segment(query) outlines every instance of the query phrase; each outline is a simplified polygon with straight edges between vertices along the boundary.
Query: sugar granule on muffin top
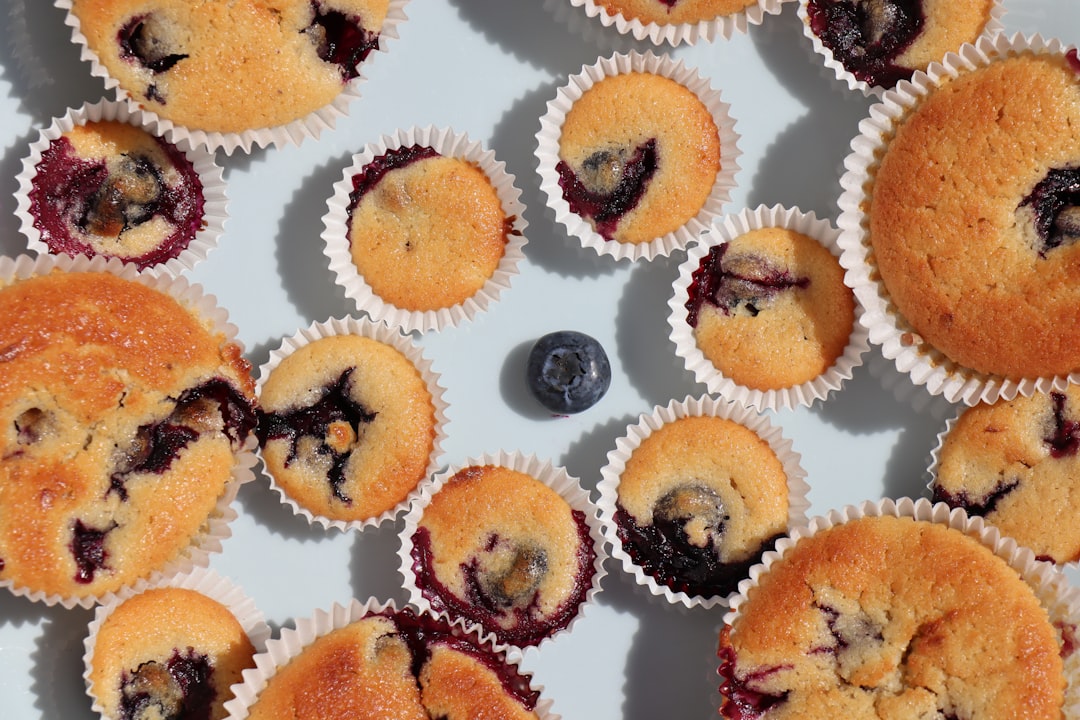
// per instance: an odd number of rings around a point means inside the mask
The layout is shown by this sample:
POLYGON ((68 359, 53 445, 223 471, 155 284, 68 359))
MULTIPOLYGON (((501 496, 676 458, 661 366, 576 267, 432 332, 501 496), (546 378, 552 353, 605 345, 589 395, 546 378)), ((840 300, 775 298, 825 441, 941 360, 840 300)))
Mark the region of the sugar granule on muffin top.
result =
POLYGON ((197 3, 174 0, 72 0, 72 10, 89 47, 120 86, 145 108, 184 127, 211 132, 232 133, 284 125, 328 105, 357 74, 357 67, 379 44, 379 35, 387 16, 390 0, 205 0, 197 3))

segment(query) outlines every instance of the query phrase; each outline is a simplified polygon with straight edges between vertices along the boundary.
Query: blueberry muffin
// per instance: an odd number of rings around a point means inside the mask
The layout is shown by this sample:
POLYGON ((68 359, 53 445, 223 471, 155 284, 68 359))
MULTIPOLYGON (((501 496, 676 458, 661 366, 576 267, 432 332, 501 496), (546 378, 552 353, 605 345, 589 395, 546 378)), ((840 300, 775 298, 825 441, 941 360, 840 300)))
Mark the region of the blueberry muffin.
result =
POLYGON ((412 538, 412 569, 416 586, 435 611, 479 624, 502 643, 521 647, 535 645, 567 626, 578 613, 593 582, 595 553, 584 513, 571 507, 555 490, 526 473, 496 465, 468 466, 452 475, 423 508, 412 538))
POLYGON ((239 347, 193 309, 162 290, 106 272, 69 272, 58 269, 0 285, 0 347, 5 348, 0 369, 0 456, 0 579, 19 589, 67 598, 96 598, 142 578, 180 558, 199 539, 232 478, 237 455, 255 423, 253 380, 239 347))
POLYGON ((705 597, 725 596, 733 592, 751 567, 787 528, 789 514, 788 481, 783 465, 768 443, 747 427, 732 420, 711 416, 688 416, 665 423, 645 438, 632 452, 619 479, 614 519, 617 534, 625 552, 649 575, 674 590, 705 597))
POLYGON ((1077 521, 1074 498, 1080 490, 1080 389, 1072 385, 1066 389, 966 408, 945 435, 938 451, 932 490, 934 499, 965 510, 971 515, 979 515, 1041 557, 1061 563, 1080 560, 1080 525, 1077 521))
POLYGON ((371 337, 344 334, 321 337, 286 355, 261 383, 257 433, 265 466, 286 495, 313 514, 333 520, 360 521, 374 518, 400 504, 426 476, 436 437, 435 409, 428 385, 420 370, 398 348, 371 337))
POLYGON ((596 0, 596 4, 612 15, 619 14, 628 19, 635 19, 645 23, 669 24, 698 23, 740 13, 750 6, 757 4, 758 0, 596 0))
POLYGON ((1035 594, 1011 566, 977 540, 941 524, 888 516, 860 518, 802 538, 764 573, 720 638, 723 718, 981 718, 1061 718, 1065 683, 1057 633, 1035 594))
POLYGON ((115 121, 91 121, 74 127, 49 143, 36 166, 29 191, 30 213, 41 240, 53 254, 116 257, 141 269, 167 262, 184 251, 205 224, 203 185, 191 161, 176 146, 131 124, 115 121))
POLYGON ((721 167, 719 131, 711 113, 694 92, 675 80, 648 72, 631 72, 605 77, 584 92, 567 111, 559 136, 557 170, 562 196, 572 212, 584 218, 599 235, 608 240, 632 244, 647 243, 683 227, 701 211, 712 191, 721 167))
POLYGON ((809 28, 842 66, 858 80, 877 87, 891 88, 901 80, 909 80, 916 70, 925 70, 931 62, 939 61, 949 52, 957 52, 962 44, 974 42, 990 22, 995 0, 804 0, 806 20, 809 28))
POLYGON ((844 284, 844 271, 836 257, 818 241, 798 231, 779 227, 754 229, 710 248, 691 275, 685 319, 693 329, 694 340, 705 357, 726 377, 739 384, 757 390, 783 389, 811 381, 832 367, 847 347, 855 322, 854 292, 844 284))
POLYGON ((932 89, 897 123, 867 186, 866 219, 871 250, 870 260, 900 318, 909 326, 908 344, 926 344, 960 367, 1013 380, 1070 374, 1080 368, 1080 255, 1077 184, 1080 180, 1080 79, 1075 54, 1023 51, 994 59, 932 89))
POLYGON ((406 610, 369 615, 319 637, 276 672, 250 708, 250 720, 273 719, 287 717, 302 720, 358 718, 397 720, 440 718, 463 720, 486 717, 513 719, 538 718, 535 709, 539 695, 529 687, 529 677, 518 673, 515 666, 506 663, 505 658, 428 616, 416 616, 406 610))
POLYGON ((71 10, 90 50, 123 90, 143 107, 180 126, 210 132, 233 133, 288 124, 331 103, 358 71, 357 67, 379 44, 379 36, 388 12, 389 0, 211 0, 194 4, 180 0, 71 0, 71 10))
POLYGON ((381 300, 405 311, 428 311, 454 307, 474 296, 494 275, 506 251, 508 235, 519 232, 513 227, 515 217, 507 216, 495 187, 482 169, 467 159, 442 155, 430 147, 416 145, 392 149, 372 160, 353 176, 349 198, 347 237, 353 263, 362 279, 381 300))
POLYGON ((230 686, 241 681, 243 669, 254 666, 255 649, 240 623, 227 607, 195 590, 170 587, 146 590, 121 603, 107 616, 97 632, 88 675, 88 690, 101 706, 104 716, 116 720, 132 720, 155 717, 218 720, 228 715, 223 706, 232 696, 230 686))

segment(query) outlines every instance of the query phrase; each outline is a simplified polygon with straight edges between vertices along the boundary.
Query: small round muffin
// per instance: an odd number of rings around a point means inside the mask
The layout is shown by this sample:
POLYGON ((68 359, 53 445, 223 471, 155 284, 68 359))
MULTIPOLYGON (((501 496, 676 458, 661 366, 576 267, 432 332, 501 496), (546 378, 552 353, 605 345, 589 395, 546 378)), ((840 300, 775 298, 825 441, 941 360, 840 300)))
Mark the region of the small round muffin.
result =
POLYGON ((300 720, 330 720, 365 717, 374 720, 427 720, 434 717, 458 720, 477 718, 535 719, 538 694, 529 688, 529 677, 521 674, 500 655, 484 647, 429 616, 416 616, 407 610, 366 616, 315 639, 275 673, 250 708, 250 720, 289 718, 300 720))
POLYGON ((939 61, 949 52, 956 52, 965 43, 973 43, 991 21, 995 0, 803 0, 808 28, 832 54, 833 58, 858 80, 877 88, 891 88, 901 80, 909 80, 916 70, 925 70, 931 62, 939 61))
POLYGON ((1074 53, 1020 51, 1005 54, 932 88, 898 123, 867 186, 867 219, 871 259, 896 313, 915 331, 908 345, 925 343, 962 368, 1011 380, 1065 375, 1080 369, 1080 228, 1077 187, 1080 177, 1080 66, 1074 53))
POLYGON ((853 291, 844 284, 844 271, 835 255, 814 239, 796 230, 779 227, 765 227, 752 230, 711 248, 691 275, 686 320, 703 355, 724 375, 740 385, 759 390, 787 388, 810 381, 834 365, 847 346, 855 323, 855 303, 853 291))
POLYGON ((631 72, 605 77, 585 91, 567 111, 559 136, 557 170, 562 196, 572 212, 586 219, 597 233, 607 240, 632 244, 647 243, 679 229, 698 214, 711 194, 721 167, 719 131, 711 113, 694 92, 675 80, 649 72, 631 72))
POLYGON ((1076 511, 1080 484, 1080 387, 1071 384, 1067 389, 968 407, 949 428, 938 450, 932 490, 934 500, 965 509, 968 514, 982 516, 1002 532, 1033 551, 1039 557, 1060 563, 1080 561, 1080 526, 1076 511))
POLYGON ((671 24, 696 23, 707 21, 741 12, 750 6, 757 4, 759 0, 596 0, 596 4, 612 14, 620 14, 629 19, 636 19, 644 23, 671 24))
POLYGON ((6 282, 0 288, 0 347, 5 348, 0 366, 0 522, 0 579, 11 583, 13 589, 77 599, 99 598, 167 566, 196 544, 233 478, 237 457, 255 423, 254 384, 240 347, 195 309, 162 290, 112 272, 56 270, 6 282))
POLYGON ((227 715, 223 704, 232 697, 230 686, 242 680, 242 670, 254 666, 255 649, 240 623, 227 607, 195 590, 173 587, 146 590, 124 601, 109 614, 97 632, 88 678, 88 690, 101 706, 104 716, 116 720, 134 720, 153 717, 219 720, 227 715))
POLYGON ((720 637, 723 718, 941 718, 1062 718, 1065 680, 1057 633, 1034 591, 1007 562, 973 537, 942 524, 889 515, 860 517, 801 538, 762 575, 720 637))
POLYGON ((353 262, 359 274, 381 300, 408 312, 438 310, 458 305, 473 297, 496 272, 505 253, 508 235, 515 231, 512 217, 506 217, 499 195, 486 174, 476 164, 462 158, 445 156, 430 147, 416 145, 389 150, 368 163, 353 178, 353 189, 349 196, 347 237, 353 262))
POLYGON ((422 373, 399 349, 372 337, 341 333, 318 338, 285 356, 260 384, 257 434, 265 466, 286 495, 315 515, 335 520, 362 521, 376 517, 400 504, 427 475, 436 435, 436 415, 431 393, 422 373))
POLYGON ((197 3, 169 0, 71 0, 71 10, 90 50, 122 89, 145 108, 185 128, 213 132, 232 133, 284 125, 330 104, 357 72, 357 67, 379 44, 379 36, 388 12, 389 0, 213 0, 197 3))
POLYGON ((412 570, 417 588, 435 611, 481 625, 502 643, 523 647, 537 644, 567 626, 578 613, 592 584, 596 554, 584 513, 571 507, 555 490, 529 474, 497 465, 476 465, 459 470, 437 489, 423 510, 412 538, 412 570))
POLYGON ((688 416, 666 423, 645 438, 629 457, 618 481, 615 520, 617 534, 626 552, 644 571, 674 590, 707 597, 730 594, 764 552, 786 531, 789 517, 788 479, 781 461, 766 441, 748 428, 732 420, 713 416, 688 416))
POLYGON ((41 240, 53 254, 115 257, 143 269, 174 259, 187 248, 204 224, 203 184, 191 161, 176 146, 129 123, 114 121, 92 121, 74 126, 49 143, 36 166, 29 193, 29 211, 41 240))

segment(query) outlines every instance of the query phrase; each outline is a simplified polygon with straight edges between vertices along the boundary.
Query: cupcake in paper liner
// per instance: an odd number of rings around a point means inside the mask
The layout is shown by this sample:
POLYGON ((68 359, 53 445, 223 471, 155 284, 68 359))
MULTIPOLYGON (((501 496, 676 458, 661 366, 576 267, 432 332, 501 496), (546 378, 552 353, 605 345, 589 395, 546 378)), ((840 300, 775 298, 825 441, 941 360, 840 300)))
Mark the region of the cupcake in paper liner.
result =
POLYGON ((1080 488, 1080 386, 1070 385, 1065 390, 1040 393, 963 408, 946 422, 931 457, 928 487, 933 499, 974 514, 1030 550, 1040 559, 1074 566, 1080 559, 1080 524, 1074 499, 1080 488))
POLYGON ((152 581, 208 564, 209 553, 219 552, 235 513, 230 506, 240 484, 254 478, 255 386, 235 330, 214 298, 182 278, 149 275, 113 259, 43 255, 0 258, 0 346, 7 348, 0 372, 0 424, 9 429, 0 438, 0 585, 19 595, 51 605, 91 607, 140 580, 152 581))
POLYGON ((489 149, 450 129, 429 127, 398 131, 364 147, 334 186, 324 219, 324 250, 337 282, 360 310, 376 320, 408 332, 438 330, 455 326, 488 309, 509 286, 523 257, 527 224, 515 179, 489 149))
POLYGON ((244 671, 244 684, 234 686, 235 699, 225 703, 232 720, 294 718, 305 720, 327 717, 392 717, 396 718, 493 717, 527 720, 559 720, 551 710, 551 701, 541 696, 543 687, 533 684, 531 675, 522 671, 518 662, 481 640, 476 628, 455 628, 430 613, 409 608, 398 610, 393 603, 353 600, 348 606, 334 604, 329 611, 317 610, 312 617, 296 620, 295 629, 283 629, 280 638, 268 641, 266 652, 255 656, 255 668, 244 671))
POLYGON ((585 68, 560 88, 541 119, 536 151, 541 187, 558 222, 585 247, 617 259, 648 260, 680 250, 707 230, 729 199, 738 165, 738 138, 728 105, 721 101, 719 92, 695 72, 667 55, 630 53, 613 55, 585 68))
POLYGON ((717 39, 727 40, 735 33, 746 33, 750 25, 760 25, 766 14, 775 15, 781 12, 785 0, 570 0, 571 5, 583 9, 589 18, 596 18, 606 27, 613 27, 625 35, 631 35, 637 40, 649 40, 655 45, 669 44, 676 47, 684 43, 692 45, 698 42, 711 42, 717 39))
POLYGON ((72 109, 41 132, 24 161, 19 175, 16 213, 31 250, 38 253, 115 257, 141 270, 166 271, 177 274, 193 268, 217 245, 227 214, 227 198, 221 168, 209 152, 172 143, 148 130, 142 112, 122 102, 101 101, 72 109))
POLYGON ((332 127, 358 96, 366 65, 375 60, 371 54, 386 51, 388 40, 397 38, 397 26, 405 20, 405 0, 279 0, 270 7, 254 0, 146 4, 127 0, 54 0, 56 6, 65 11, 73 42, 78 45, 94 76, 103 78, 107 89, 114 89, 118 98, 140 105, 156 133, 173 141, 188 140, 192 145, 231 154, 238 148, 248 153, 253 147, 296 145, 332 127))
POLYGON ((958 51, 963 44, 975 42, 980 36, 991 36, 1005 29, 1001 20, 1005 10, 999 0, 929 0, 919 3, 908 3, 892 0, 799 0, 798 14, 805 34, 828 69, 851 90, 860 92, 865 96, 879 96, 902 81, 911 79, 916 71, 925 71, 931 63, 940 61, 947 53, 958 51))
POLYGON ((612 549, 611 554, 639 584, 671 603, 708 608, 721 604, 774 541, 805 520, 808 488, 798 454, 762 414, 705 396, 671 403, 641 416, 617 442, 601 472, 599 508, 605 536, 612 549))
POLYGON ((867 332, 857 321, 861 310, 837 257, 837 231, 826 221, 794 208, 760 206, 728 217, 688 250, 669 302, 670 337, 684 363, 709 390, 735 402, 761 410, 790 409, 824 399, 850 379, 868 349, 867 332))
POLYGON ((916 383, 952 402, 977 403, 1063 388, 1069 379, 1080 380, 1080 243, 1072 242, 1080 231, 1069 187, 1080 175, 1080 61, 1057 41, 998 36, 977 41, 887 94, 862 122, 845 163, 839 217, 841 257, 850 284, 866 309, 862 319, 872 342, 916 383))
POLYGON ((492 640, 500 649, 520 649, 541 644, 571 629, 600 589, 605 554, 601 527, 596 508, 578 481, 563 470, 529 455, 502 452, 470 459, 435 476, 406 515, 399 553, 402 571, 412 604, 424 611, 434 611, 456 624, 478 624, 485 640, 492 640))
POLYGON ((258 437, 264 469, 281 501, 310 522, 339 530, 362 529, 392 520, 405 511, 431 473, 438 469, 446 421, 444 391, 420 348, 398 331, 362 318, 333 319, 312 325, 285 340, 259 371, 258 437))
POLYGON ((720 716, 730 718, 891 716, 895 717, 1070 718, 1078 717, 1076 634, 1080 597, 1061 572, 977 519, 940 503, 904 498, 846 507, 815 518, 778 543, 741 585, 724 620, 718 651, 722 698, 720 716))
POLYGON ((176 576, 169 581, 152 585, 141 581, 106 605, 98 607, 84 643, 84 679, 93 710, 106 718, 124 718, 158 710, 162 717, 201 717, 214 720, 226 717, 224 705, 232 696, 231 686, 242 681, 242 670, 254 667, 254 655, 264 650, 271 631, 251 599, 231 581, 210 570, 196 569, 191 574, 176 576))

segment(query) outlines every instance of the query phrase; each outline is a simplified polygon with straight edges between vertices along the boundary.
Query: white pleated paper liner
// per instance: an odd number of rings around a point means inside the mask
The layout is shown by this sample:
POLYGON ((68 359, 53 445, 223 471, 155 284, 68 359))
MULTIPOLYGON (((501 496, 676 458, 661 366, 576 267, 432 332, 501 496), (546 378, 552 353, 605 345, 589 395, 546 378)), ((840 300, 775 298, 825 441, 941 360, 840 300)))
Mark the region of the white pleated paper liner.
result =
MULTIPOLYGON (((329 610, 318 609, 309 617, 297 619, 293 628, 283 628, 279 636, 266 642, 266 651, 254 656, 255 667, 244 671, 244 681, 232 687, 234 698, 225 704, 229 720, 242 720, 249 716, 251 708, 278 671, 299 655, 316 640, 336 630, 373 615, 400 612, 393 601, 383 603, 372 599, 362 601, 354 599, 347 605, 333 604, 329 610)), ((516 672, 521 672, 520 658, 510 657, 481 638, 477 626, 458 626, 454 631, 516 672)), ((523 674, 522 678, 527 680, 529 689, 541 695, 534 709, 540 720, 559 720, 560 716, 552 711, 552 701, 543 696, 543 686, 533 683, 531 675, 523 674)), ((421 610, 422 615, 432 615, 421 610)), ((333 698, 326 698, 329 704, 333 698)))
POLYGON ((693 45, 699 42, 711 42, 719 39, 728 40, 736 33, 746 33, 750 25, 760 25, 766 15, 775 15, 781 12, 783 4, 791 0, 756 0, 743 9, 727 14, 694 22, 672 23, 646 22, 634 17, 628 17, 622 13, 609 7, 603 0, 569 0, 572 6, 583 9, 588 18, 595 18, 606 27, 614 27, 619 33, 633 36, 637 41, 647 40, 658 46, 666 44, 676 47, 682 44, 693 45))
MULTIPOLYGON (((435 475, 432 482, 423 486, 421 495, 404 517, 404 528, 400 531, 399 568, 411 604, 424 612, 436 613, 455 626, 466 626, 471 622, 459 617, 452 617, 447 611, 436 611, 417 583, 412 553, 414 546, 412 538, 432 497, 458 472, 468 467, 493 466, 504 467, 530 476, 551 488, 567 502, 573 510, 581 511, 589 528, 589 537, 595 553, 592 576, 585 597, 567 625, 533 644, 539 648, 571 630, 586 615, 600 589, 600 581, 607 574, 603 564, 607 556, 601 524, 596 506, 578 480, 568 474, 565 470, 535 456, 518 452, 499 451, 470 458, 435 475)), ((513 657, 520 657, 524 649, 499 639, 498 629, 478 626, 483 642, 491 642, 499 651, 506 652, 513 657)))
MULTIPOLYGON (((344 84, 341 90, 330 103, 304 116, 274 127, 252 128, 239 132, 220 132, 186 127, 144 108, 145 122, 158 134, 175 143, 187 142, 193 147, 203 148, 213 153, 220 150, 229 155, 238 150, 248 154, 255 148, 298 146, 306 140, 317 140, 323 132, 334 128, 339 119, 348 116, 351 105, 360 97, 360 87, 366 80, 365 72, 367 64, 375 59, 370 55, 356 67, 358 75, 344 84)), ((103 79, 106 89, 114 92, 117 100, 139 107, 138 100, 122 87, 101 62, 96 52, 89 48, 87 39, 81 30, 80 20, 72 11, 73 0, 53 0, 54 5, 66 13, 65 23, 71 28, 71 41, 79 47, 82 60, 90 64, 91 75, 103 79)), ((379 32, 378 53, 387 53, 390 42, 399 38, 398 26, 407 19, 404 9, 409 0, 389 0, 389 8, 383 25, 379 32)))
POLYGON ((708 80, 669 55, 632 52, 607 57, 571 76, 547 105, 537 135, 536 155, 541 188, 557 222, 565 227, 569 235, 601 255, 610 255, 616 259, 645 260, 668 256, 677 250, 681 250, 707 230, 718 217, 736 185, 735 175, 739 169, 739 139, 729 105, 722 101, 720 92, 712 88, 708 80), (571 210, 563 195, 558 171, 560 138, 565 117, 575 102, 588 90, 604 78, 633 72, 649 73, 675 81, 692 91, 711 114, 719 134, 720 146, 720 168, 710 194, 696 216, 676 230, 649 242, 628 243, 604 239, 585 218, 571 210))
MULTIPOLYGON (((847 86, 849 90, 861 93, 864 97, 881 97, 888 88, 871 84, 859 79, 842 64, 834 55, 832 50, 823 43, 821 38, 812 30, 809 13, 809 0, 799 0, 797 13, 802 25, 803 33, 811 43, 814 51, 822 60, 824 67, 833 74, 838 81, 847 86)), ((995 0, 991 6, 988 18, 980 36, 992 36, 1004 30, 1002 18, 1006 11, 1001 2, 995 0)))
POLYGON ((691 326, 686 322, 688 298, 693 275, 710 249, 757 229, 775 227, 792 229, 818 241, 835 256, 839 256, 838 231, 826 220, 818 219, 815 213, 777 205, 770 207, 761 206, 728 216, 687 250, 687 257, 680 265, 679 274, 668 302, 670 334, 677 354, 699 382, 704 383, 710 393, 718 394, 733 402, 760 410, 792 409, 822 401, 852 378, 855 368, 860 366, 869 347, 868 333, 859 320, 863 312, 862 304, 855 297, 855 320, 846 347, 829 368, 812 380, 785 388, 762 390, 748 387, 724 375, 699 348, 691 326))
POLYGON ((466 322, 496 303, 503 291, 508 290, 523 257, 523 248, 527 241, 524 232, 528 224, 523 215, 525 208, 520 199, 521 192, 515 185, 516 178, 506 170, 505 163, 496 159, 494 152, 469 139, 468 135, 451 129, 426 126, 399 130, 390 136, 384 135, 353 156, 351 165, 344 170, 342 177, 334 186, 323 221, 324 251, 336 280, 359 310, 373 319, 407 332, 439 331, 466 322), (353 189, 353 177, 374 159, 391 150, 415 145, 431 148, 443 156, 458 158, 471 162, 484 172, 501 201, 504 214, 511 221, 511 231, 507 233, 505 251, 494 273, 473 296, 456 305, 435 310, 413 311, 397 307, 379 297, 359 273, 353 261, 348 240, 350 195, 353 189))
MULTIPOLYGON (((30 153, 22 160, 22 168, 17 177, 16 214, 20 222, 20 230, 27 239, 29 250, 43 255, 52 251, 41 238, 31 206, 30 195, 42 155, 54 141, 77 126, 103 121, 113 121, 129 124, 159 137, 146 120, 142 111, 127 103, 104 100, 68 110, 63 117, 55 118, 49 126, 41 130, 37 140, 30 145, 30 153)), ((210 251, 217 247, 227 216, 228 202, 223 172, 214 155, 201 148, 192 148, 186 142, 174 143, 192 165, 202 186, 201 195, 204 201, 202 224, 191 241, 177 256, 147 268, 151 272, 167 272, 177 275, 190 270, 204 260, 210 251)))
MULTIPOLYGON (((139 273, 131 266, 114 259, 44 255, 36 257, 22 255, 15 257, 0 257, 0 285, 55 271, 74 272, 106 272, 140 283, 171 296, 205 321, 208 327, 223 334, 225 342, 235 345, 243 355, 243 346, 237 335, 237 328, 229 322, 227 312, 218 305, 215 297, 205 293, 201 285, 191 284, 184 276, 156 275, 147 272, 139 273)), ((254 479, 253 469, 257 461, 255 450, 257 444, 253 433, 235 454, 231 477, 225 484, 224 491, 198 533, 181 553, 161 567, 148 569, 144 576, 133 580, 155 583, 208 566, 211 555, 222 551, 222 542, 231 535, 230 524, 238 515, 231 505, 241 485, 254 479)), ((6 588, 14 594, 49 606, 58 605, 69 609, 78 606, 88 609, 96 605, 112 602, 123 588, 100 595, 62 596, 18 585, 13 580, 0 580, 0 588, 6 588)))
POLYGON ((880 347, 882 354, 894 362, 899 371, 934 395, 942 395, 950 402, 970 405, 1063 388, 1070 382, 1080 382, 1080 372, 1066 377, 1033 377, 1016 380, 980 372, 961 366, 924 341, 899 313, 890 298, 873 263, 869 234, 869 218, 865 210, 872 176, 897 124, 937 87, 967 71, 986 66, 994 61, 1025 50, 1037 53, 1064 54, 1061 41, 1017 35, 1009 37, 999 34, 991 38, 983 37, 974 45, 964 45, 959 52, 947 54, 942 63, 932 63, 926 73, 917 72, 911 82, 901 82, 895 89, 884 92, 882 101, 872 106, 868 117, 859 122, 859 131, 844 162, 846 170, 841 179, 842 193, 838 202, 841 211, 837 221, 840 232, 841 263, 846 270, 846 281, 854 290, 864 309, 860 321, 869 332, 869 342, 880 347))
POLYGON ((730 610, 724 615, 723 626, 731 627, 738 619, 743 605, 749 602, 748 595, 767 573, 772 565, 780 560, 802 539, 836 526, 864 517, 890 516, 911 518, 943 525, 962 532, 983 544, 1012 568, 1029 585, 1048 614, 1050 622, 1059 634, 1066 680, 1064 718, 1080 718, 1080 631, 1080 588, 1072 587, 1066 575, 1049 563, 1037 561, 1030 550, 1005 537, 978 517, 969 516, 962 510, 949 508, 945 503, 933 503, 923 498, 903 498, 870 501, 831 510, 825 515, 814 517, 777 543, 775 550, 765 553, 761 563, 751 568, 749 577, 740 583, 739 592, 731 598, 730 610))
POLYGON ((257 379, 257 393, 261 396, 263 386, 273 370, 288 356, 315 341, 336 335, 355 335, 372 339, 395 348, 417 369, 429 391, 435 412, 434 436, 427 470, 415 489, 393 507, 374 517, 350 521, 329 518, 298 504, 264 466, 263 472, 282 503, 291 509, 293 514, 302 516, 311 524, 327 529, 360 531, 392 521, 405 512, 420 493, 420 489, 440 466, 443 443, 447 436, 445 431, 447 402, 444 397, 446 391, 440 384, 440 375, 433 370, 431 361, 424 356, 422 348, 398 330, 371 321, 366 318, 344 317, 314 323, 282 341, 279 347, 272 351, 268 360, 259 369, 257 379))
POLYGON ((177 575, 165 581, 152 584, 142 580, 121 592, 108 603, 97 607, 84 642, 84 669, 83 677, 87 693, 92 701, 92 710, 106 718, 105 709, 94 691, 91 678, 92 666, 98 634, 105 622, 124 602, 148 590, 164 588, 178 588, 197 592, 224 606, 232 613, 248 637, 256 653, 263 652, 271 635, 271 630, 262 613, 240 587, 230 579, 222 576, 212 569, 196 568, 187 574, 177 575))
POLYGON ((674 590, 645 571, 626 551, 619 537, 616 518, 620 478, 635 450, 655 432, 666 424, 687 417, 719 417, 742 425, 764 440, 782 464, 788 482, 788 529, 804 522, 809 505, 806 472, 801 466, 801 456, 793 451, 791 441, 784 437, 781 428, 772 425, 767 417, 750 409, 707 396, 687 397, 682 402, 673 400, 663 407, 657 405, 651 412, 640 415, 637 423, 627 427, 626 434, 617 440, 615 449, 609 452, 597 488, 600 495, 598 503, 603 533, 611 549, 611 555, 636 582, 654 596, 661 597, 671 604, 680 604, 688 608, 700 607, 706 609, 726 605, 726 596, 705 597, 674 590))

